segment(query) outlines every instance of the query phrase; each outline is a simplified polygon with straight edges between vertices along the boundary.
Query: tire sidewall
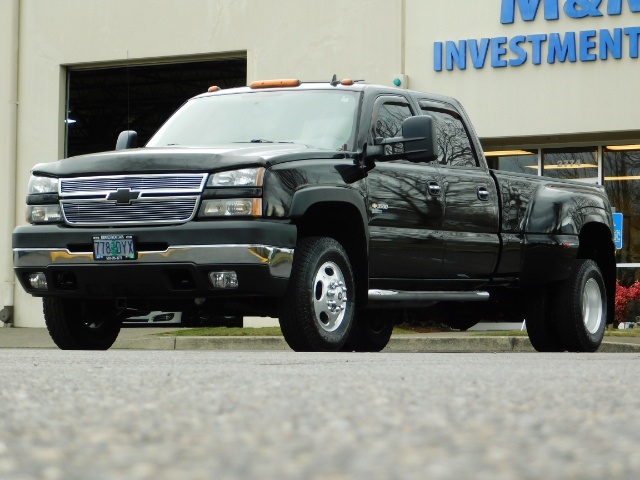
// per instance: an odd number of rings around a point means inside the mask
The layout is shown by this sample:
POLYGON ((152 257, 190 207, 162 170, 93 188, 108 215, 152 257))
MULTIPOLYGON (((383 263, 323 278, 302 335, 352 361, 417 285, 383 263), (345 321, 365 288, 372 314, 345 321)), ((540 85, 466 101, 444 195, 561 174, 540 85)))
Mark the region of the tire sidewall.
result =
POLYGON ((392 314, 382 311, 363 311, 356 321, 354 328, 358 328, 361 336, 359 345, 356 351, 378 352, 384 349, 388 344, 392 334, 394 323, 391 318, 392 314))
POLYGON ((298 238, 287 292, 280 302, 279 309, 280 326, 287 344, 295 351, 338 351, 343 348, 350 335, 354 321, 356 304, 355 277, 346 251, 336 239, 330 237, 315 236, 298 238), (320 320, 316 318, 315 291, 315 280, 321 268, 326 262, 333 262, 340 270, 346 291, 347 298, 344 303, 345 311, 341 322, 334 331, 327 331, 320 324, 320 320))
POLYGON ((578 260, 575 267, 574 273, 566 283, 564 294, 558 297, 558 310, 561 315, 558 319, 559 332, 563 343, 567 350, 579 352, 595 352, 599 347, 603 339, 606 326, 607 312, 607 298, 604 280, 596 263, 591 260, 578 260), (588 331, 583 318, 582 311, 585 287, 589 279, 594 279, 600 289, 601 299, 601 321, 596 332, 592 333, 588 331))
POLYGON ((343 346, 351 330, 354 318, 355 300, 355 284, 351 267, 345 252, 337 242, 331 239, 323 239, 328 247, 324 252, 316 257, 311 267, 306 271, 303 279, 305 288, 305 307, 313 318, 311 325, 306 325, 305 331, 311 343, 316 345, 323 350, 336 350, 343 346), (347 298, 345 314, 338 328, 333 331, 326 331, 320 324, 315 314, 313 299, 314 291, 314 281, 320 267, 327 262, 331 262, 336 264, 342 273, 347 291, 347 298))
MULTIPOLYGON (((86 305, 80 306, 80 302, 70 299, 50 298, 43 298, 43 307, 45 322, 51 337, 59 348, 67 350, 105 350, 111 347, 115 341, 121 328, 122 320, 117 318, 103 318, 93 327, 88 324, 91 320, 84 317, 82 311, 88 309, 86 305)), ((89 302, 89 311, 93 305, 97 310, 102 304, 89 302)))
POLYGON ((588 350, 592 350, 595 351, 600 345, 603 339, 606 326, 607 310, 606 291, 603 278, 596 266, 587 270, 586 271, 581 280, 581 292, 584 292, 587 282, 591 279, 595 280, 600 290, 602 309, 600 323, 595 333, 591 333, 587 328, 582 317, 582 303, 584 299, 581 295, 581 299, 579 312, 581 321, 583 338, 584 344, 588 346, 588 350))

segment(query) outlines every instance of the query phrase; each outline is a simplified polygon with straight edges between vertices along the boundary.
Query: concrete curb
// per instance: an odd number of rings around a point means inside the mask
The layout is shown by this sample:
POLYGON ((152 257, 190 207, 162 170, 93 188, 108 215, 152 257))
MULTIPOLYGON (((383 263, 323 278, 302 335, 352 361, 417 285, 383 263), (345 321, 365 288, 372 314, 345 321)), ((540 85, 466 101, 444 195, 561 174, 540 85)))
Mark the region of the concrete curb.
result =
POLYGON ((534 350, 527 338, 519 337, 506 337, 508 336, 494 337, 489 336, 483 337, 466 336, 464 337, 447 336, 427 337, 417 337, 409 336, 404 336, 392 337, 384 351, 429 352, 513 352, 517 351, 525 352, 534 350))
MULTIPOLYGON (((157 328, 139 329, 123 329, 112 349, 158 350, 199 350, 290 351, 283 337, 239 336, 216 337, 196 336, 178 336, 174 334, 175 329, 161 329, 157 328), (158 335, 164 331, 166 335, 158 335)), ((384 352, 534 352, 527 336, 482 336, 459 332, 447 333, 399 334, 393 336, 384 352)), ((9 328, 0 330, 0 348, 57 348, 45 328, 9 328)), ((598 352, 606 353, 640 353, 640 337, 626 338, 610 336, 604 340, 598 352)))
POLYGON ((175 350, 282 350, 290 350, 283 337, 196 337, 180 336, 176 338, 175 350))

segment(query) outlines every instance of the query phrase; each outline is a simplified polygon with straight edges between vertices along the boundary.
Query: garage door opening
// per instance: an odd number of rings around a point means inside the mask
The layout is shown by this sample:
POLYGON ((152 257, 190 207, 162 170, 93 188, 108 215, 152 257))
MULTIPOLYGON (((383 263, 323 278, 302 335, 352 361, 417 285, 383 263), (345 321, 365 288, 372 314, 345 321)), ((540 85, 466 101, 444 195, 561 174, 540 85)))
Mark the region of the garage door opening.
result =
POLYGON ((246 85, 246 57, 215 60, 89 69, 69 69, 67 73, 67 105, 65 157, 113 150, 119 132, 129 129, 138 131, 139 146, 143 146, 151 136, 177 108, 190 98, 206 91, 212 85, 228 88, 246 85))

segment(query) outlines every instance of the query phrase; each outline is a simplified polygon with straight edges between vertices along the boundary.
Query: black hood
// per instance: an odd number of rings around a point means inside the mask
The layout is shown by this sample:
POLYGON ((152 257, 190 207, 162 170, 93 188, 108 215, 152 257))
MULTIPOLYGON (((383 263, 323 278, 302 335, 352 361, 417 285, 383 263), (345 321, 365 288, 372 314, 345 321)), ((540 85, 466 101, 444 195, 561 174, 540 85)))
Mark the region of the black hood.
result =
POLYGON ((164 147, 158 148, 142 148, 101 153, 73 157, 46 164, 38 164, 32 169, 33 174, 58 177, 101 175, 116 175, 142 173, 207 172, 255 166, 269 166, 287 161, 324 158, 344 158, 346 153, 326 150, 311 150, 307 146, 298 144, 233 144, 209 148, 164 147))

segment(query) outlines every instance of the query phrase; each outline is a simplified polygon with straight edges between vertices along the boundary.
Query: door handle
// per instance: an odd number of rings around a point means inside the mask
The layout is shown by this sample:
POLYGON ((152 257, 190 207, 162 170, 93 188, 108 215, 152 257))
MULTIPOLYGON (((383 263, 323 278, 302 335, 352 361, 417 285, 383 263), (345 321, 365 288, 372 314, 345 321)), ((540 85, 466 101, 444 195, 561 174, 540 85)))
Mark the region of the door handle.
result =
POLYGON ((488 191, 486 187, 480 186, 477 189, 477 196, 479 200, 484 201, 488 201, 490 196, 490 192, 488 191))
POLYGON ((441 188, 439 184, 437 182, 433 181, 429 181, 427 185, 428 185, 428 190, 431 196, 439 196, 441 192, 441 188))

